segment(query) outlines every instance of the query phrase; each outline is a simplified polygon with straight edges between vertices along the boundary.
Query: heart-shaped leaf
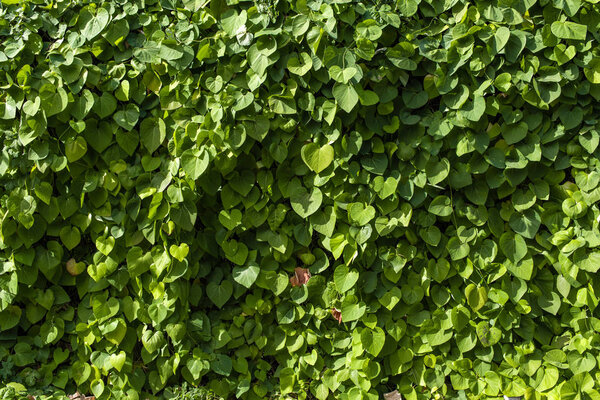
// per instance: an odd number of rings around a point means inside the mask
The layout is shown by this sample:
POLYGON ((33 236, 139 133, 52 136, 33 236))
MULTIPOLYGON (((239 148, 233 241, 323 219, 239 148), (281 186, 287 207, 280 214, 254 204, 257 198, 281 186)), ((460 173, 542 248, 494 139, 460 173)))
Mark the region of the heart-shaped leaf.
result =
POLYGON ((194 180, 199 178, 206 170, 208 166, 209 162, 209 156, 208 152, 204 151, 198 151, 186 150, 182 155, 182 166, 184 170, 189 177, 194 180))
POLYGON ((228 211, 223 209, 219 214, 219 221, 223 226, 229 230, 232 230, 240 224, 242 219, 242 212, 238 209, 233 209, 228 211))
POLYGON ((98 398, 103 394, 105 387, 104 382, 100 379, 96 379, 90 383, 90 389, 93 394, 96 398, 98 398))
POLYGON ((127 266, 131 277, 136 277, 149 270, 151 265, 153 261, 152 255, 148 252, 144 252, 141 248, 136 246, 131 248, 127 254, 127 266))
POLYGON ((83 262, 76 262, 75 258, 70 258, 67 262, 65 266, 69 274, 73 276, 76 276, 82 273, 86 268, 86 264, 83 262))
POLYGON ((339 293, 344 293, 352 288, 356 283, 358 281, 359 275, 358 271, 349 269, 346 265, 339 265, 334 272, 334 281, 337 289, 339 293))
POLYGON ((518 234, 511 234, 510 232, 506 232, 501 235, 499 243, 501 250, 504 254, 511 262, 516 263, 526 256, 527 252, 527 248, 526 243, 522 236, 518 234))
POLYGON ((306 73, 310 71, 313 65, 311 57, 305 52, 301 53, 302 54, 292 56, 288 59, 287 66, 288 70, 294 74, 301 76, 305 75, 306 73))
POLYGON ((469 305, 474 311, 478 311, 480 309, 484 306, 486 302, 488 297, 487 290, 483 287, 478 287, 472 283, 466 287, 465 292, 465 296, 469 305))
POLYGON ((87 143, 85 139, 81 136, 77 136, 76 138, 72 139, 68 139, 65 144, 65 153, 68 161, 72 163, 80 159, 86 154, 87 150, 87 143))
POLYGON ((334 151, 333 147, 328 144, 321 147, 314 143, 310 143, 303 146, 301 152, 301 156, 305 164, 312 170, 317 173, 321 172, 329 166, 332 162, 334 158, 334 151))
POLYGON ((234 267, 233 272, 233 278, 236 282, 245 287, 249 288, 253 285, 257 278, 260 271, 260 267, 255 262, 251 262, 246 266, 238 266, 234 267))
MULTIPOLYGON (((142 145, 151 153, 158 149, 166 137, 166 126, 164 122, 161 118, 153 119, 155 118, 146 118, 141 122, 140 127, 140 137, 142 145)), ((190 150, 190 153, 194 153, 194 152, 190 150)))
POLYGON ((356 303, 343 303, 341 311, 341 317, 342 321, 347 322, 351 322, 359 319, 365 314, 366 310, 366 305, 363 301, 356 303))
POLYGON ((113 95, 105 91, 101 96, 97 97, 94 103, 93 108, 100 118, 105 118, 113 114, 117 106, 117 102, 113 95))
POLYGON ((221 245, 225 253, 225 255, 229 260, 238 265, 243 265, 247 258, 248 254, 248 250, 247 246, 243 243, 239 242, 235 240, 231 240, 225 242, 221 245))
POLYGON ((189 252, 189 248, 188 244, 184 243, 183 243, 179 245, 171 245, 169 249, 169 253, 180 262, 183 261, 188 254, 189 252))
POLYGON ((233 293, 233 286, 230 281, 225 280, 218 284, 212 282, 207 285, 206 290, 207 295, 209 298, 217 307, 222 308, 223 306, 229 299, 233 293))
POLYGON ((373 330, 369 328, 364 328, 361 332, 361 341, 363 346, 372 356, 376 357, 381 351, 385 343, 385 333, 382 328, 377 327, 373 330))
POLYGON ((292 195, 290 199, 291 204, 293 209, 300 217, 305 218, 315 213, 319 208, 322 202, 323 198, 321 190, 317 188, 313 188, 310 193, 303 187, 298 187, 292 195))
POLYGON ((139 116, 139 110, 137 106, 133 104, 128 104, 125 110, 121 110, 116 112, 113 116, 113 118, 118 125, 121 126, 124 130, 128 131, 132 130, 137 123, 139 116))
POLYGON ((347 208, 349 219, 357 225, 360 226, 366 225, 368 223, 375 217, 376 212, 374 207, 360 203, 352 203, 347 206, 347 208))
POLYGON ((0 312, 0 331, 5 331, 14 328, 19 322, 21 318, 22 310, 18 306, 10 305, 0 312))
POLYGON ((340 83, 336 83, 333 88, 333 95, 337 103, 344 111, 348 113, 352 111, 358 102, 358 95, 356 91, 352 85, 344 84, 340 83))
POLYGON ((163 331, 154 331, 146 330, 142 335, 142 343, 144 347, 148 353, 153 354, 165 345, 166 345, 166 341, 162 332, 163 331))
POLYGON ((96 246, 97 249, 103 254, 107 256, 111 253, 115 245, 115 238, 112 236, 107 236, 105 237, 98 237, 95 242, 96 246))
POLYGON ((81 241, 81 235, 79 230, 77 227, 69 226, 64 226, 60 231, 60 236, 61 240, 66 247, 70 250, 74 249, 81 241))
MULTIPOLYGON (((99 8, 94 16, 90 18, 82 29, 81 33, 86 39, 90 40, 94 38, 103 31, 108 24, 110 19, 110 15, 108 11, 103 8, 99 8)), ((99 397, 95 392, 94 394, 99 397)))
POLYGON ((56 363, 57 365, 67 360, 69 354, 69 350, 65 349, 57 348, 53 351, 53 359, 56 363))
POLYGON ((111 354, 110 357, 110 363, 113 368, 120 372, 122 369, 125 363, 126 359, 126 353, 123 351, 121 351, 117 354, 111 354))

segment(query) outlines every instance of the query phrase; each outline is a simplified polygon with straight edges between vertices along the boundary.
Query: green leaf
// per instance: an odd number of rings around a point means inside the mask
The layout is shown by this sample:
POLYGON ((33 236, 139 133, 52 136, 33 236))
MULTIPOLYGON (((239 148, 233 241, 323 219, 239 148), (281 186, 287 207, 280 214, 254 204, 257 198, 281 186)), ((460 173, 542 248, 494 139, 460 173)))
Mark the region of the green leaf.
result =
POLYGON ((470 307, 475 311, 477 311, 482 308, 485 304, 488 298, 487 291, 484 287, 478 287, 472 283, 466 287, 465 292, 465 296, 470 307))
POLYGON ((296 379, 296 374, 293 368, 285 368, 281 370, 279 378, 279 388, 282 394, 290 393, 294 391, 294 386, 296 379))
POLYGON ((288 59, 287 66, 288 70, 294 74, 302 76, 309 72, 313 65, 311 57, 305 52, 303 52, 298 55, 293 55, 288 59))
POLYGON ((557 315, 561 305, 561 299, 559 295, 554 292, 546 293, 542 296, 538 297, 537 302, 540 307, 545 311, 554 315, 557 315))
POLYGON ((507 144, 512 144, 517 143, 523 139, 527 136, 528 126, 523 122, 516 124, 506 125, 503 130, 502 134, 507 144))
POLYGON ((344 303, 341 310, 342 320, 344 322, 351 322, 359 319, 365 314, 366 310, 366 306, 364 302, 360 302, 358 303, 344 303))
POLYGON ((489 321, 482 321, 477 324, 476 330, 478 338, 484 347, 489 347, 499 342, 502 336, 502 332, 494 326, 490 326, 489 321))
POLYGON ((377 327, 373 330, 368 328, 364 328, 361 332, 361 342, 366 351, 376 358, 383 348, 385 341, 385 332, 379 327, 377 327))
POLYGON ((211 282, 207 285, 206 290, 207 295, 209 298, 217 307, 222 308, 229 299, 233 293, 233 286, 230 281, 225 280, 218 284, 211 282))
POLYGON ((336 214, 331 206, 327 206, 324 210, 319 210, 310 216, 310 223, 314 230, 322 234, 327 237, 331 237, 335 229, 335 225, 337 220, 336 214))
POLYGON ((340 83, 336 83, 333 88, 332 92, 337 104, 345 111, 348 113, 351 112, 358 102, 358 95, 356 91, 352 85, 349 85, 340 83))
POLYGON ((100 97, 96 97, 93 108, 100 118, 105 118, 113 114, 117 107, 117 102, 113 95, 109 94, 111 93, 104 92, 100 97))
POLYGON ((536 234, 541 226, 541 218, 539 214, 535 211, 531 209, 527 209, 522 213, 513 213, 510 218, 509 224, 513 231, 522 236, 529 239, 534 239, 536 234))
POLYGON ((100 252, 106 256, 108 256, 112 251, 115 245, 115 238, 111 236, 107 236, 109 237, 98 237, 95 242, 96 246, 96 247, 100 252))
MULTIPOLYGON (((123 128, 124 130, 129 131, 133 129, 137 123, 139 116, 139 110, 137 106, 133 104, 128 104, 125 110, 117 111, 113 116, 113 118, 117 124, 123 128)), ((142 130, 143 134, 142 133, 143 142, 141 142, 145 144, 145 132, 146 131, 142 130)))
POLYGON ((512 234, 509 232, 505 232, 501 235, 499 244, 501 250, 508 260, 509 260, 513 263, 517 263, 519 261, 524 258, 527 253, 527 246, 523 237, 519 234, 512 234))
POLYGON ((349 220, 359 226, 363 226, 367 224, 374 218, 376 213, 375 208, 370 205, 366 206, 362 203, 350 203, 347 207, 348 214, 349 220))
POLYGON ((410 17, 414 15, 417 11, 420 3, 420 0, 401 0, 397 2, 397 4, 398 8, 403 17, 410 17))
MULTIPOLYGON (((89 19, 83 28, 81 32, 84 37, 88 40, 94 39, 97 35, 101 33, 108 24, 110 19, 110 15, 108 11, 103 8, 99 8, 96 13, 96 15, 89 19)), ((96 397, 100 397, 97 394, 96 397)))
POLYGON ((121 351, 117 354, 111 354, 110 359, 110 363, 113 368, 120 372, 125 364, 126 358, 126 353, 123 351, 121 351))
POLYGON ((182 153, 181 159, 182 167, 185 172, 187 176, 193 180, 197 179, 204 174, 208 167, 210 159, 209 158, 209 153, 204 149, 199 151, 194 149, 188 149, 182 153))
POLYGON ((221 245, 225 253, 225 255, 229 260, 238 265, 243 265, 247 258, 248 254, 248 250, 247 246, 243 243, 235 240, 232 240, 225 242, 221 245))
POLYGON ((103 393, 105 388, 104 383, 101 379, 96 379, 90 383, 90 389, 93 394, 96 398, 100 397, 103 393))
POLYGON ((77 227, 69 226, 64 226, 60 231, 60 236, 61 240, 68 250, 72 250, 80 243, 81 239, 81 235, 79 230, 77 227))
POLYGON ((221 210, 218 217, 219 221, 223 226, 229 230, 233 230, 235 228, 241 223, 242 219, 242 212, 238 209, 234 209, 229 211, 225 210, 221 210))
POLYGON ((392 287, 389 291, 384 294, 380 299, 379 297, 379 302, 390 311, 396 306, 402 297, 401 290, 397 287, 392 287))
POLYGON ((130 27, 128 22, 126 19, 122 19, 114 22, 109 25, 108 29, 104 36, 111 45, 117 46, 124 41, 130 31, 130 27))
POLYGON ((584 73, 586 77, 591 83, 598 84, 600 83, 600 58, 595 58, 591 60, 590 60, 585 69, 584 67, 584 73))
POLYGON ((169 254, 176 259, 181 262, 186 258, 189 252, 189 248, 188 244, 184 243, 183 243, 179 245, 172 244, 169 248, 169 254))
POLYGON ((493 51, 497 53, 504 49, 509 40, 510 34, 510 29, 504 26, 501 26, 496 30, 493 41, 494 42, 493 51))
POLYGON ((22 311, 18 306, 11 305, 7 307, 7 308, 0 312, 0 331, 5 331, 11 329, 17 325, 21 319, 22 311))
MULTIPOLYGON (((157 150, 165 139, 166 135, 166 128, 164 122, 161 118, 146 118, 141 122, 140 127, 140 139, 143 146, 151 153, 157 150)), ((137 116, 136 119, 137 122, 137 116)))
POLYGON ((513 275, 521 279, 525 280, 529 280, 532 278, 534 267, 534 263, 532 257, 526 257, 518 261, 506 260, 505 265, 506 269, 513 275))
POLYGON ((145 330, 142 335, 142 343, 144 347, 148 353, 152 354, 156 352, 166 345, 166 341, 162 332, 160 331, 155 331, 145 330))
POLYGON ((255 262, 251 262, 246 266, 238 266, 234 267, 233 272, 233 278, 236 282, 245 287, 249 288, 253 285, 256 280, 258 276, 260 271, 260 267, 255 262))
POLYGON ((340 265, 335 269, 334 276, 334 281, 337 289, 339 293, 344 293, 351 289, 357 283, 359 276, 358 270, 350 269, 345 265, 340 265))
POLYGON ((443 282, 447 277, 451 267, 450 263, 445 259, 438 259, 437 261, 431 260, 430 263, 431 269, 429 273, 434 280, 439 283, 443 282))
POLYGON ((334 156, 334 151, 333 147, 327 144, 321 147, 314 143, 310 143, 304 145, 301 150, 301 157, 304 162, 310 169, 318 174, 324 170, 333 162, 334 156))
POLYGON ((444 195, 441 195, 434 198, 429 204, 428 211, 433 214, 444 217, 451 215, 453 211, 452 208, 452 204, 450 198, 444 195))
POLYGON ((596 273, 600 268, 600 252, 594 251, 596 252, 589 252, 582 256, 578 256, 574 257, 574 263, 581 269, 588 272, 592 273, 596 273))
POLYGON ((300 217, 305 218, 315 213, 321 205, 323 198, 321 190, 315 187, 309 192, 303 187, 299 186, 290 197, 290 201, 293 209, 300 217))
POLYGON ((128 251, 127 256, 127 265, 128 271, 131 277, 136 277, 144 273, 149 270, 151 265, 153 261, 152 255, 148 252, 144 252, 141 247, 134 246, 128 251))
POLYGON ((36 186, 34 190, 37 197, 45 203, 45 204, 50 205, 51 197, 52 199, 53 187, 47 182, 41 182, 40 184, 36 186))
POLYGON ((82 158, 86 154, 87 150, 87 143, 85 139, 81 136, 77 136, 76 138, 72 139, 68 139, 65 144, 65 152, 68 162, 72 163, 82 158))
POLYGON ((297 112, 296 107, 296 103, 292 97, 286 96, 274 95, 269 98, 269 106, 272 111, 277 114, 283 114, 285 115, 294 114, 297 112))
POLYGON ((457 237, 453 237, 448 241, 447 248, 452 260, 454 261, 462 259, 468 256, 470 251, 470 246, 468 243, 464 243, 457 237))
POLYGON ((422 107, 426 104, 428 100, 428 96, 427 92, 423 91, 414 91, 406 90, 402 92, 402 99, 406 106, 410 109, 417 109, 422 107))
POLYGON ((558 381, 559 377, 559 371, 556 367, 550 366, 545 366, 543 376, 536 388, 537 391, 542 392, 552 389, 558 381))
POLYGON ((554 35, 560 39, 585 40, 587 33, 587 26, 569 21, 556 21, 551 24, 551 30, 554 35))
POLYGON ((445 158, 438 162, 432 163, 428 163, 426 170, 428 180, 431 184, 436 185, 440 183, 445 180, 448 176, 450 171, 450 162, 445 158))

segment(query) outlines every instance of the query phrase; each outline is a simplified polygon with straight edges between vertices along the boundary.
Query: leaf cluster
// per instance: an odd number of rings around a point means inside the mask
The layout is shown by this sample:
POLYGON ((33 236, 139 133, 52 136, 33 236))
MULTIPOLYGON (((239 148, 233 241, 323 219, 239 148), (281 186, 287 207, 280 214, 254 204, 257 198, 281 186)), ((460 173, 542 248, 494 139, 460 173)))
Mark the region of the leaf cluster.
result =
POLYGON ((504 396, 532 399, 598 399, 599 362, 600 178, 598 116, 600 95, 599 6, 596 0, 368 0, 130 0, 86 1, 0 0, 0 378, 17 388, 48 388, 65 393, 84 393, 100 400, 173 398, 184 381, 201 397, 376 400, 386 393, 408 399, 483 399, 504 396))

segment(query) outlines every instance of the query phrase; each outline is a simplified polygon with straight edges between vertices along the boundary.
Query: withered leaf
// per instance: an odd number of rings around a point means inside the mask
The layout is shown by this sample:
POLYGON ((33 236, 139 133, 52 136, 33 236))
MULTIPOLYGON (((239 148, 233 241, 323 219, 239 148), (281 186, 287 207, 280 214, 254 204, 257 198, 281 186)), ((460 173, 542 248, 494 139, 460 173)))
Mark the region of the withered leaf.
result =
POLYGON ((394 391, 387 393, 384 394, 384 399, 387 400, 402 400, 402 397, 398 390, 394 390, 394 391))
POLYGON ((331 311, 334 318, 340 323, 342 322, 342 318, 341 311, 336 308, 331 309, 331 311))
POLYGON ((292 287, 300 286, 306 284, 309 280, 311 278, 311 274, 309 270, 305 268, 297 267, 296 267, 294 271, 294 276, 291 277, 290 280, 292 287))

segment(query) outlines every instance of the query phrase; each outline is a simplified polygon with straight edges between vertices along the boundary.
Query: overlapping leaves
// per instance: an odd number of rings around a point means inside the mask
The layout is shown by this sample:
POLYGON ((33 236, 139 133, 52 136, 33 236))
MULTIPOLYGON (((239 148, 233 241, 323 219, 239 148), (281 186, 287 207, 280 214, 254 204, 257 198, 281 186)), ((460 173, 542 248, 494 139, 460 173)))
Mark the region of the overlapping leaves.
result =
POLYGON ((403 0, 397 2, 162 0, 112 1, 97 3, 2 0, 0 26, 0 125, 2 144, 0 163, 0 380, 13 382, 9 390, 34 387, 91 394, 99 399, 168 396, 183 380, 227 398, 258 399, 276 395, 317 399, 436 398, 597 398, 597 350, 600 235, 597 105, 600 95, 600 56, 597 50, 599 8, 595 2, 566 1, 518 2, 403 0))

